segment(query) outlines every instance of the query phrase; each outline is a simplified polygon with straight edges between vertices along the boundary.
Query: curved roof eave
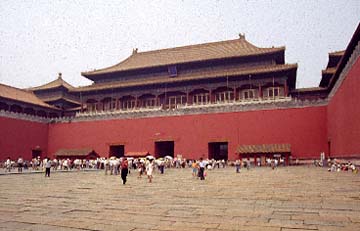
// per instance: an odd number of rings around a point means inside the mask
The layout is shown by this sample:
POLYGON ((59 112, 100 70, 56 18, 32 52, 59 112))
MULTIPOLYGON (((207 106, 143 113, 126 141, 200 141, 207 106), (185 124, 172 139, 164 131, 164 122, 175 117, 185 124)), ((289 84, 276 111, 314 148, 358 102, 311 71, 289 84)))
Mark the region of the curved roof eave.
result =
POLYGON ((255 53, 243 55, 226 56, 208 59, 191 60, 184 62, 171 62, 162 64, 146 65, 148 66, 137 67, 125 69, 113 69, 115 68, 133 56, 129 57, 123 61, 119 63, 109 67, 92 71, 86 72, 81 72, 81 75, 92 80, 93 80, 92 77, 99 76, 107 74, 119 73, 127 71, 139 70, 144 69, 158 67, 165 67, 171 65, 177 65, 189 63, 203 62, 210 61, 214 61, 224 59, 241 58, 252 57, 262 55, 274 54, 279 52, 283 52, 285 50, 285 46, 281 46, 283 47, 271 48, 268 49, 273 49, 268 51, 260 53, 255 53))
MULTIPOLYGON (((250 69, 242 70, 235 72, 231 73, 224 71, 218 74, 209 73, 203 76, 196 77, 178 78, 160 79, 141 82, 140 81, 129 83, 114 83, 98 84, 94 84, 87 86, 76 88, 71 90, 71 92, 86 92, 100 90, 129 87, 138 86, 158 84, 176 82, 188 81, 197 80, 202 80, 207 78, 211 78, 211 79, 220 77, 229 76, 229 77, 234 76, 254 74, 254 75, 259 74, 273 73, 285 71, 295 71, 295 73, 291 80, 291 84, 294 85, 296 81, 296 76, 297 64, 283 64, 281 65, 271 66, 267 67, 263 67, 263 69, 250 69)), ((291 86, 294 87, 296 86, 291 86)))

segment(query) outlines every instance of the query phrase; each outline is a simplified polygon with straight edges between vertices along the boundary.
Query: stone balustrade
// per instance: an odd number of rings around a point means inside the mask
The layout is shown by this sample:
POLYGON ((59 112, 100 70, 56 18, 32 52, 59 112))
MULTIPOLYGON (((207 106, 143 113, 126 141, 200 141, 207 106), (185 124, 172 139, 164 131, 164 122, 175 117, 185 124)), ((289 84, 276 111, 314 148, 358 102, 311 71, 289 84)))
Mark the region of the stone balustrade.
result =
POLYGON ((0 117, 4 117, 16 119, 31 121, 36 122, 47 123, 51 121, 51 118, 42 117, 34 115, 31 115, 23 113, 18 113, 9 111, 1 110, 0 111, 0 117))
POLYGON ((150 108, 138 108, 130 110, 99 111, 97 112, 79 112, 73 117, 45 118, 42 117, 6 111, 0 111, 0 116, 46 123, 62 123, 82 121, 104 120, 138 118, 144 118, 166 116, 174 116, 198 114, 220 113, 229 112, 254 111, 257 110, 268 110, 292 108, 299 108, 315 106, 322 106, 327 105, 328 99, 306 100, 299 100, 295 98, 287 97, 276 99, 263 99, 244 101, 235 101, 198 105, 193 104, 191 105, 178 105, 177 108, 169 109, 163 109, 162 106, 150 108))

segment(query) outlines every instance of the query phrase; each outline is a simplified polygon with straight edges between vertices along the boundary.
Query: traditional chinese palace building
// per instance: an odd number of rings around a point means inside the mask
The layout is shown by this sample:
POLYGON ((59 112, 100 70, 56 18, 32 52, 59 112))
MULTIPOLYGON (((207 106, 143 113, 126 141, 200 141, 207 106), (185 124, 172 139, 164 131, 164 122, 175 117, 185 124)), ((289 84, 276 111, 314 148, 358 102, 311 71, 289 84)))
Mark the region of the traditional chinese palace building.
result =
POLYGON ((34 156, 68 156, 72 154, 88 156, 141 156, 149 153, 159 157, 180 155, 186 159, 210 158, 221 159, 258 158, 264 161, 266 157, 318 158, 322 152, 331 157, 360 157, 360 116, 360 79, 359 42, 360 32, 359 26, 345 51, 330 53, 327 67, 322 72, 322 78, 319 87, 296 89, 297 65, 285 63, 285 47, 260 48, 252 44, 241 34, 238 39, 143 52, 134 49, 128 58, 113 66, 80 73, 94 83, 88 86, 74 87, 67 83, 60 74, 57 79, 44 85, 27 89, 19 89, 0 84, 0 123, 1 127, 0 160, 9 156, 16 158, 20 155, 28 159, 34 156))

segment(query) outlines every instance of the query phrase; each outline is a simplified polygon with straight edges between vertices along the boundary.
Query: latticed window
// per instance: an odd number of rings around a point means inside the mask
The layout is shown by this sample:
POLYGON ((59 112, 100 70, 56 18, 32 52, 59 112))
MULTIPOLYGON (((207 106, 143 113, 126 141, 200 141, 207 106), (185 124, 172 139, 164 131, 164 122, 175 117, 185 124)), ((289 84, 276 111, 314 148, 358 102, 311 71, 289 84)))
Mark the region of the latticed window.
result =
POLYGON ((86 102, 87 111, 91 112, 95 112, 97 109, 96 110, 97 104, 96 102, 88 102, 87 104, 86 102))
POLYGON ((103 106, 102 106, 104 111, 109 111, 115 109, 116 109, 116 99, 114 99, 108 98, 103 101, 103 106))
POLYGON ((197 94, 193 96, 193 104, 200 104, 198 105, 208 104, 210 102, 210 98, 209 93, 199 93, 201 94, 197 94))
POLYGON ((117 109, 117 103, 116 99, 113 99, 111 102, 111 109, 117 109))
POLYGON ((169 108, 176 108, 177 105, 184 105, 186 102, 186 96, 182 95, 178 96, 170 96, 168 99, 169 104, 169 108))
POLYGON ((228 90, 230 91, 225 91, 216 93, 216 102, 227 102, 233 100, 234 96, 234 95, 233 91, 232 91, 228 90))
POLYGON ((241 91, 240 96, 241 99, 246 100, 251 100, 256 98, 256 90, 254 89, 249 89, 241 91))
POLYGON ((134 100, 126 100, 122 102, 122 109, 128 110, 129 109, 134 109, 135 107, 136 101, 134 100))
POLYGON ((267 89, 266 92, 266 97, 269 98, 277 98, 282 97, 284 93, 283 92, 282 88, 280 87, 271 87, 267 89))
POLYGON ((145 99, 143 102, 143 106, 146 108, 151 108, 156 106, 156 103, 155 98, 147 98, 149 99, 145 99))
POLYGON ((103 110, 105 111, 107 111, 111 110, 111 101, 109 100, 105 101, 104 100, 103 106, 103 110))

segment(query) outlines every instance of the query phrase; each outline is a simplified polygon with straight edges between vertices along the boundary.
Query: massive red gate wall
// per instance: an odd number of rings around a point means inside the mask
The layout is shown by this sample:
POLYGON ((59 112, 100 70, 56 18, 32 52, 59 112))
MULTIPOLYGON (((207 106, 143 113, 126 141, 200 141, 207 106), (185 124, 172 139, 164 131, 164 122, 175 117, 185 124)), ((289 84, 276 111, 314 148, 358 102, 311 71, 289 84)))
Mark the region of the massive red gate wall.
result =
POLYGON ((14 160, 21 156, 25 159, 29 160, 32 156, 32 150, 38 148, 42 150, 44 154, 47 152, 48 132, 48 124, 10 118, 0 117, 0 160, 4 160, 5 158, 10 157, 14 160))
POLYGON ((187 158, 208 157, 208 142, 229 141, 229 159, 235 159, 236 146, 244 144, 290 143, 293 156, 302 158, 319 157, 320 152, 327 151, 327 141, 326 106, 316 107, 241 112, 179 116, 133 119, 124 119, 101 121, 78 122, 49 124, 49 153, 53 154, 60 148, 83 148, 88 147, 93 148, 102 156, 108 156, 110 143, 125 144, 125 152, 144 151, 154 152, 154 142, 160 140, 175 140, 175 155, 180 154, 187 158))
POLYGON ((352 66, 344 80, 334 96, 331 99, 328 105, 328 110, 327 114, 328 120, 328 138, 330 142, 330 147, 331 155, 336 156, 344 156, 350 157, 355 156, 360 157, 360 61, 359 57, 353 66, 352 66))

